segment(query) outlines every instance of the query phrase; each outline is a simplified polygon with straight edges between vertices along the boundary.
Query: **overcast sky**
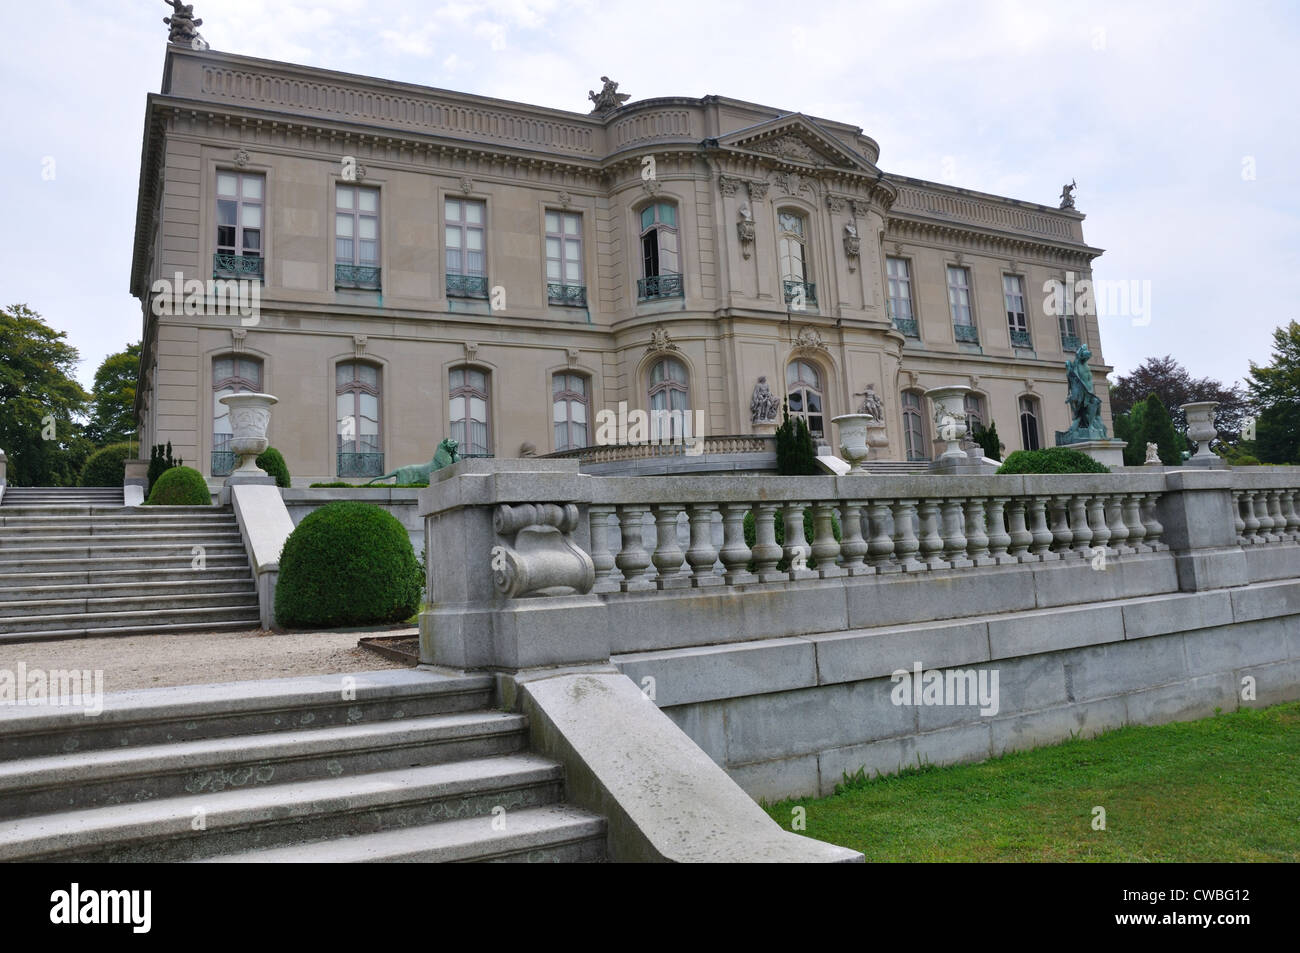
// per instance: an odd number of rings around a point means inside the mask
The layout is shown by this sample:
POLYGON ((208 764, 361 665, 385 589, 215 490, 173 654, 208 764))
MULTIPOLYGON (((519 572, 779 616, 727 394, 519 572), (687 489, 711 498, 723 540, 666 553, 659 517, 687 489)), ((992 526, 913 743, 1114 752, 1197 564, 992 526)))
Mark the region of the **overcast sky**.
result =
MULTIPOLYGON (((1102 319, 1103 356, 1122 373, 1149 356, 1172 354, 1196 375, 1241 380, 1251 360, 1267 361, 1272 328, 1300 317, 1300 4, 1293 2, 956 2, 636 0, 505 0, 414 3, 394 0, 195 0, 203 35, 217 49, 586 112, 588 92, 608 73, 634 98, 719 94, 859 125, 879 143, 885 170, 1055 206, 1063 182, 1075 180, 1087 241, 1107 251, 1095 264, 1095 278, 1150 284, 1150 323, 1115 317, 1102 319)), ((169 5, 160 0, 10 1, 5 9, 0 180, 12 225, 0 232, 0 305, 23 301, 68 335, 83 357, 79 377, 88 385, 101 358, 140 338, 140 308, 128 291, 145 96, 160 86, 169 5)))

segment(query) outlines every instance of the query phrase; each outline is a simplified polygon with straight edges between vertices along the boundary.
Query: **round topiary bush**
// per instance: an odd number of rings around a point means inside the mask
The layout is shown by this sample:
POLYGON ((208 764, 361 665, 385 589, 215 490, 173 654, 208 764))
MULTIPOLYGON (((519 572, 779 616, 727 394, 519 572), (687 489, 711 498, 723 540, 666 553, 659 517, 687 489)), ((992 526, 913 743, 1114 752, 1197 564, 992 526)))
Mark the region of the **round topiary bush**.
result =
POLYGON ((406 620, 418 610, 423 580, 407 531, 397 519, 380 506, 352 501, 334 501, 307 515, 288 537, 281 554, 275 601, 276 623, 289 628, 324 628, 394 623, 406 620))
POLYGON ((194 506, 208 506, 212 504, 211 494, 204 478, 200 472, 190 467, 178 466, 164 470, 155 482, 145 505, 194 506))
POLYGON ((291 484, 290 474, 283 457, 277 449, 269 447, 256 458, 255 464, 275 478, 277 486, 281 488, 289 488, 291 484))
POLYGON ((133 444, 124 442, 108 445, 96 451, 86 460, 79 477, 79 485, 83 487, 122 487, 124 482, 124 460, 135 458, 135 448, 133 444))
POLYGON ((1078 473, 1109 473, 1110 469, 1083 452, 1063 447, 1052 447, 1034 451, 1016 451, 1010 454, 996 473, 1001 474, 1055 474, 1078 473))

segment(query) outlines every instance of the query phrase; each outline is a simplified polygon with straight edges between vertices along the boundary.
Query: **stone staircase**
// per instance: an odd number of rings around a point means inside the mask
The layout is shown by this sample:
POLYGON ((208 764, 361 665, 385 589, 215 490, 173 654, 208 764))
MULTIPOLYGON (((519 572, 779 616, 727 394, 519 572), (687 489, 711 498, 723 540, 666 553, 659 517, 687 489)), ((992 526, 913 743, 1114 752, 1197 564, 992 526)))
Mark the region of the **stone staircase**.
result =
POLYGON ((132 634, 258 629, 259 615, 254 577, 231 507, 123 507, 121 490, 66 488, 8 488, 0 506, 0 643, 132 634))
POLYGON ((104 711, 92 719, 78 708, 5 706, 0 714, 0 861, 195 861, 234 862, 517 861, 603 861, 606 857, 606 820, 563 803, 564 775, 561 765, 527 752, 527 718, 493 709, 492 677, 455 677, 411 670, 391 671, 146 690, 104 696, 104 711))

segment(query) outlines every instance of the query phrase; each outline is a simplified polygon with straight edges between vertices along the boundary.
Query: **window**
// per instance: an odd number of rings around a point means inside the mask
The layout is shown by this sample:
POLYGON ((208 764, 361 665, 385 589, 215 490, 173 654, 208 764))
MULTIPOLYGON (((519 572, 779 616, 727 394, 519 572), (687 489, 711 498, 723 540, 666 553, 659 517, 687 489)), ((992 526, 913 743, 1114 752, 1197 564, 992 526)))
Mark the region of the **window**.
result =
POLYGON ((545 214, 546 234, 546 269, 548 301, 553 304, 583 307, 586 303, 586 291, 583 279, 582 248, 582 219, 580 214, 547 210, 545 214))
POLYGON ((555 373, 553 377, 552 391, 555 450, 560 451, 588 447, 588 410, 589 400, 587 379, 581 375, 569 373, 555 373))
POLYGON ((1076 351, 1082 342, 1078 335, 1074 313, 1068 313, 1058 316, 1062 348, 1067 354, 1076 351))
POLYGON ((788 365, 786 374, 788 407, 791 416, 803 418, 813 438, 824 438, 824 421, 822 380, 820 372, 816 366, 806 361, 793 361, 788 365))
POLYGON ((925 416, 923 412, 923 396, 917 391, 904 391, 901 400, 906 457, 910 461, 929 459, 928 448, 928 440, 925 427, 925 416))
POLYGON ((451 369, 449 381, 449 421, 451 438, 458 442, 460 456, 490 456, 488 407, 489 403, 488 378, 485 372, 472 368, 465 367, 451 369))
POLYGON ((446 292, 448 297, 469 297, 486 298, 488 290, 486 277, 485 238, 486 207, 484 201, 446 198, 445 203, 445 244, 446 292))
POLYGON ((1022 448, 1026 450, 1038 450, 1040 446, 1040 435, 1037 400, 1031 397, 1021 397, 1019 401, 1022 448))
POLYGON ((687 371, 683 363, 673 358, 663 358, 652 366, 649 379, 648 397, 653 419, 661 422, 660 436, 667 439, 685 436, 682 426, 686 423, 689 404, 687 371), (660 412, 663 416, 656 416, 655 412, 660 412))
POLYGON ((918 325, 913 312, 910 272, 910 263, 905 259, 890 256, 887 261, 888 296, 887 303, 889 317, 897 329, 909 337, 919 337, 918 325))
POLYGON ((217 224, 216 251, 214 258, 214 278, 263 277, 262 240, 264 205, 264 179, 262 175, 218 171, 217 176, 216 220, 217 224))
POLYGON ((213 476, 226 476, 233 470, 235 454, 229 448, 232 432, 228 406, 220 402, 220 398, 231 394, 243 392, 260 392, 262 388, 262 362, 255 358, 231 355, 214 358, 212 379, 213 397, 213 431, 211 472, 213 476))
POLYGON ((638 298, 642 300, 665 297, 682 297, 683 291, 679 260, 679 246, 675 205, 660 202, 648 206, 640 212, 640 232, 642 263, 642 277, 638 282, 638 298))
POLYGON ((341 184, 336 186, 335 231, 335 288, 379 289, 379 194, 378 189, 341 184))
POLYGON ((815 285, 809 282, 806 242, 807 222, 803 215, 793 211, 779 211, 778 216, 778 243, 779 263, 786 302, 816 307, 815 285))
POLYGON ((1026 305, 1022 277, 1014 275, 1003 275, 1004 294, 1011 342, 1014 347, 1031 348, 1032 344, 1027 322, 1026 305))
POLYGON ((981 396, 974 394, 967 394, 964 398, 964 409, 967 420, 967 430, 968 436, 973 436, 977 428, 985 425, 984 401, 981 396))
POLYGON ((336 364, 336 405, 338 472, 339 477, 377 476, 384 473, 380 425, 381 380, 379 367, 358 361, 336 364))
POLYGON ((971 299, 969 270, 963 267, 947 266, 949 300, 956 341, 961 342, 978 344, 978 334, 974 322, 971 299))

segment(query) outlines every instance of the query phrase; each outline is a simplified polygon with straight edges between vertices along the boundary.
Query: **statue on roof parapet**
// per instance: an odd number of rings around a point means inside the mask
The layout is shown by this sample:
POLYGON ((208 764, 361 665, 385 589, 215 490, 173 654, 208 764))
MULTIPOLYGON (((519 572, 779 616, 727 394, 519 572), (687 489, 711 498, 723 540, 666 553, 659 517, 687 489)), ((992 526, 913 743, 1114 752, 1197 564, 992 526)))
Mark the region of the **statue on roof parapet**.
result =
POLYGON ((193 5, 183 3, 179 0, 163 0, 173 8, 173 16, 163 18, 163 22, 170 27, 169 42, 189 45, 195 49, 207 49, 208 45, 196 28, 204 23, 202 19, 193 17, 193 5))
POLYGON ((613 81, 607 76, 601 76, 603 86, 599 94, 595 91, 589 91, 589 98, 594 104, 591 115, 603 115, 617 109, 630 98, 630 94, 617 93, 618 83, 613 81))

